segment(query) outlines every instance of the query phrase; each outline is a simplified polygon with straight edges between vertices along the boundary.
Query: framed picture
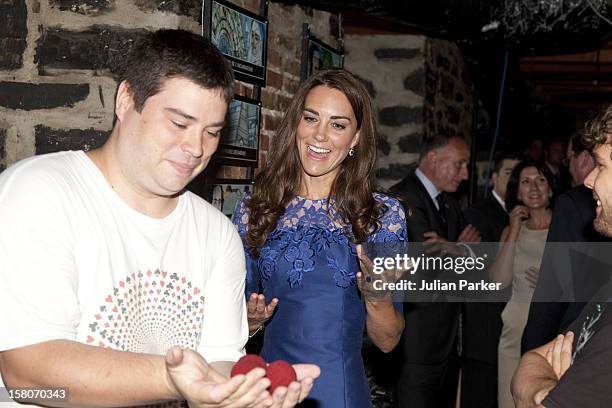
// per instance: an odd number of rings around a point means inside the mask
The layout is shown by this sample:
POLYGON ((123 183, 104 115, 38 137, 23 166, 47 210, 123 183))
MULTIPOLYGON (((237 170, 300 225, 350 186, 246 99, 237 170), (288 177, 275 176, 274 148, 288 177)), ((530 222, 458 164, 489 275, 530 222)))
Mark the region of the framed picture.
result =
POLYGON ((206 196, 209 202, 226 215, 231 218, 237 205, 246 194, 252 193, 253 189, 253 183, 246 180, 215 180, 217 181, 207 182, 206 189, 206 196))
POLYGON ((237 80, 265 86, 268 25, 268 20, 223 0, 203 0, 203 35, 210 39, 213 44, 228 58, 233 68, 237 80))
POLYGON ((261 102, 236 95, 230 103, 226 119, 226 125, 221 134, 220 143, 214 158, 215 162, 223 164, 244 166, 251 167, 257 167, 258 159, 259 136, 261 116, 261 102))
POLYGON ((313 36, 306 27, 304 31, 302 51, 301 78, 303 80, 319 70, 337 68, 344 68, 344 55, 343 51, 334 48, 324 43, 313 36))

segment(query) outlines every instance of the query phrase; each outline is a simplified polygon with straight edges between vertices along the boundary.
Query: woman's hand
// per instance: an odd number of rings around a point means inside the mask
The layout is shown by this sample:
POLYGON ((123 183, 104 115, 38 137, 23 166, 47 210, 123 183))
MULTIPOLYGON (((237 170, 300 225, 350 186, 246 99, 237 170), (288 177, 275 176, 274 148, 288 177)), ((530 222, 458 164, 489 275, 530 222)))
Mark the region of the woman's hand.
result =
POLYGON ((273 298, 267 306, 265 300, 265 296, 262 294, 252 293, 247 303, 247 315, 249 330, 249 334, 252 335, 264 325, 267 320, 273 315, 275 309, 279 302, 277 298, 273 298))
MULTIPOLYGON (((357 245, 357 254, 360 265, 360 271, 356 275, 356 279, 358 287, 362 295, 362 300, 378 302, 381 300, 391 302, 391 292, 386 284, 391 283, 395 283, 403 274, 407 270, 399 269, 397 264, 393 269, 385 269, 380 273, 374 272, 374 266, 372 260, 366 255, 362 245, 357 245)), ((413 265, 408 265, 409 269, 413 265)))
POLYGON ((515 233, 519 232, 523 221, 529 217, 529 211, 527 207, 522 205, 518 205, 510 212, 509 217, 510 221, 509 223, 511 231, 515 233))

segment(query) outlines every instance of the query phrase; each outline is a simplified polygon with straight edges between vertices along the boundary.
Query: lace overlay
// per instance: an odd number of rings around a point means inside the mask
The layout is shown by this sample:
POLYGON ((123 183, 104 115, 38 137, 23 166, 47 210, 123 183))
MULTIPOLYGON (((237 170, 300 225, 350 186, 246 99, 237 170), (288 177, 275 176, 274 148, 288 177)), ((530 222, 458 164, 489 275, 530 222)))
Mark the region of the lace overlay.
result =
MULTIPOLYGON (((248 265, 255 261, 261 279, 268 280, 277 267, 279 256, 292 266, 285 271, 287 283, 291 288, 300 286, 304 276, 313 271, 315 266, 315 257, 324 256, 333 280, 338 287, 346 288, 355 284, 356 270, 348 270, 346 265, 342 265, 338 258, 326 253, 334 246, 345 247, 351 257, 356 257, 356 247, 344 233, 345 229, 350 233, 350 225, 346 226, 340 222, 332 199, 332 205, 328 212, 328 201, 324 199, 318 200, 311 200, 296 196, 288 205, 284 215, 278 220, 277 227, 269 236, 256 260, 252 260, 249 251, 245 249, 248 265)), ((400 203, 395 199, 379 193, 374 193, 375 199, 384 204, 386 208, 380 219, 381 226, 366 240, 369 242, 390 242, 407 240, 404 211, 400 203)), ((243 242, 247 232, 249 215, 245 204, 250 197, 245 197, 235 212, 233 221, 237 227, 243 242)), ((253 270, 247 270, 249 283, 254 283, 253 270)))
MULTIPOLYGON (((291 363, 310 362, 320 366, 321 374, 304 405, 322 408, 371 408, 372 400, 361 354, 363 334, 365 329, 366 311, 354 278, 359 268, 355 245, 350 240, 350 226, 343 225, 332 202, 328 212, 328 200, 310 200, 297 197, 289 203, 283 216, 260 250, 260 255, 254 259, 247 250, 247 295, 253 292, 262 293, 269 299, 275 297, 279 299, 279 305, 265 327, 262 355, 267 361, 283 359, 291 363)), ((386 206, 380 217, 380 227, 368 237, 367 241, 374 243, 389 242, 385 247, 407 239, 404 211, 398 201, 382 194, 375 194, 375 198, 386 206)), ((245 202, 241 202, 233 218, 243 240, 249 227, 245 202)))

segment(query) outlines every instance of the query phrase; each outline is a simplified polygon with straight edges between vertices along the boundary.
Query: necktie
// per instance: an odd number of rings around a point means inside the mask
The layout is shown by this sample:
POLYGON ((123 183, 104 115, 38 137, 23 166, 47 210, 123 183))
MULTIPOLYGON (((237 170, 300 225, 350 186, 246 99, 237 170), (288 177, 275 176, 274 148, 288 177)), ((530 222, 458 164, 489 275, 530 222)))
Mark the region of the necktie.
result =
POLYGON ((436 196, 436 200, 438 205, 438 210, 439 216, 444 228, 445 232, 447 232, 447 220, 445 212, 445 204, 442 196, 442 192, 436 196))

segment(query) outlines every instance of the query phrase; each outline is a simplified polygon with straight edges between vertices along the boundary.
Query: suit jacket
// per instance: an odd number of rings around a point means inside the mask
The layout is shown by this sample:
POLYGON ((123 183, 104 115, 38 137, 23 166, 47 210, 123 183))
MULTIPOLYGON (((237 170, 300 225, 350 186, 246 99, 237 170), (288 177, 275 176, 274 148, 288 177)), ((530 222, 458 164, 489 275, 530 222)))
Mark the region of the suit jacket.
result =
MULTIPOLYGON (((399 346, 402 352, 404 363, 432 364, 442 362, 450 356, 455 347, 461 303, 439 302, 441 303, 404 303, 405 329, 399 346)), ((444 229, 436 205, 415 173, 411 171, 409 175, 390 189, 402 203, 405 208, 409 242, 424 242, 424 232, 434 231, 449 241, 456 241, 466 222, 458 203, 447 193, 441 193, 443 198, 448 229, 444 229)))
MULTIPOLYGON (((502 327, 501 313, 505 305, 505 302, 466 302, 464 306, 462 324, 463 353, 466 358, 480 361, 497 366, 497 349, 502 327)), ((490 193, 489 197, 477 203, 464 211, 468 223, 472 224, 481 233, 481 242, 498 242, 504 229, 509 223, 508 214, 495 198, 490 193)), ((489 257, 488 261, 493 262, 494 257, 489 257)))
MULTIPOLYGON (((606 281, 609 273, 605 264, 598 265, 586 252, 569 250, 570 246, 564 243, 563 247, 547 245, 543 256, 538 283, 533 296, 528 319, 522 338, 522 352, 527 351, 551 341, 559 332, 577 318, 586 302, 542 302, 541 300, 561 299, 564 294, 562 286, 559 281, 557 268, 554 262, 569 256, 570 262, 566 264, 570 270, 576 296, 580 299, 586 300, 606 281)), ((570 247, 574 248, 582 242, 602 242, 610 240, 595 231, 592 224, 595 217, 596 204, 589 189, 580 185, 557 197, 548 236, 547 242, 575 243, 570 247)), ((607 254, 600 254, 596 257, 605 256, 607 254)))

